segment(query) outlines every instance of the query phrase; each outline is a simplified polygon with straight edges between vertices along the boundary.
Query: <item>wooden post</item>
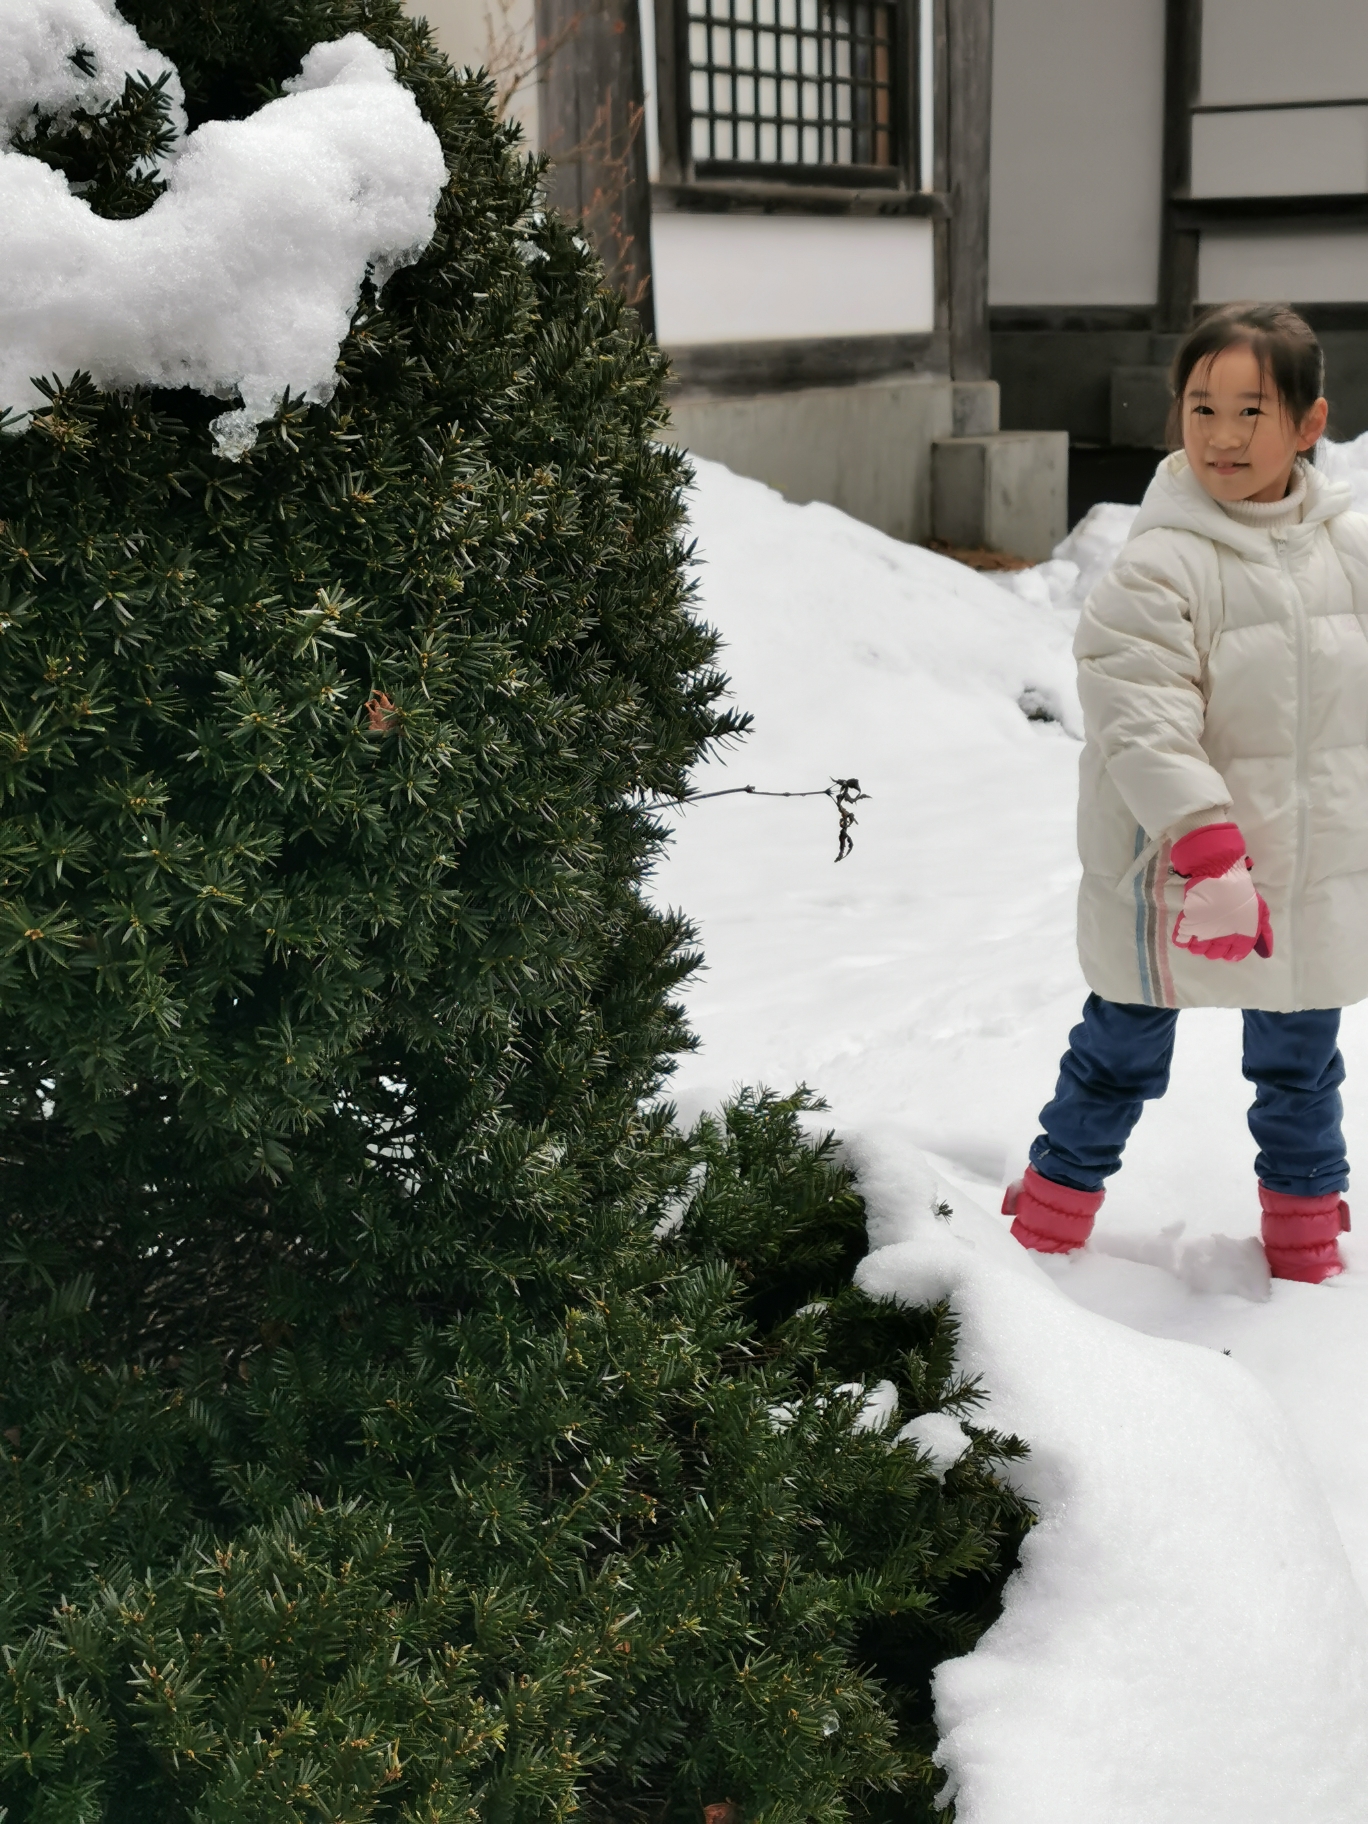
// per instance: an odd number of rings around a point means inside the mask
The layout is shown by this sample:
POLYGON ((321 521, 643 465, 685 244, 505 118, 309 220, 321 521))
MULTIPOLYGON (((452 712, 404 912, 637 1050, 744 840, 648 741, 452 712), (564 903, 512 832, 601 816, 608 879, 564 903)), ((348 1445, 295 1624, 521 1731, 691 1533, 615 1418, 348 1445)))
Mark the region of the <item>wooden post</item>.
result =
POLYGON ((988 300, 989 167, 992 81, 992 0, 946 0, 947 45, 948 181, 950 202, 949 247, 950 358, 952 377, 969 380, 990 377, 988 300))
MULTIPOLYGON (((950 0, 919 0, 920 6, 931 8, 933 73, 931 90, 933 114, 932 125, 932 188, 939 196, 948 197, 950 186, 950 167, 948 121, 949 64, 947 10, 950 0)), ((948 210, 942 210, 934 219, 935 299, 935 329, 943 336, 948 358, 951 312, 951 230, 948 210)))
POLYGON ((580 221, 603 260, 609 281, 637 312, 648 335, 654 333, 650 246, 650 200, 647 164, 643 75, 638 0, 536 0, 538 55, 542 78, 542 147, 553 162, 549 186, 550 200, 565 214, 580 221))
POLYGON ((1160 332, 1183 333, 1189 327, 1197 297, 1200 234, 1177 223, 1173 203, 1190 195, 1191 178, 1192 110, 1199 98, 1201 68, 1202 0, 1165 0, 1165 84, 1161 230, 1157 322, 1160 332))

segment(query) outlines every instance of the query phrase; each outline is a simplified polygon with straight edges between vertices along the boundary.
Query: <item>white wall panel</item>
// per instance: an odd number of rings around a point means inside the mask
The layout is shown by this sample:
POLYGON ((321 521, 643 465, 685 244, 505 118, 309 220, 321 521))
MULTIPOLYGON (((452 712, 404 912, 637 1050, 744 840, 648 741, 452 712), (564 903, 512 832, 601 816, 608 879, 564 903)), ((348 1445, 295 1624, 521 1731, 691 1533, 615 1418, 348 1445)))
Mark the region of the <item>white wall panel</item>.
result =
POLYGON ((990 250, 990 301, 1002 304, 1145 304, 1157 297, 1163 105, 1164 0, 995 0, 990 250))
POLYGON ((1364 108, 1283 109, 1194 115, 1193 124, 1192 196, 1199 197, 1324 194, 1368 191, 1368 109, 1364 108))
POLYGON ((1368 8, 1363 0, 1204 0, 1201 100, 1209 104, 1368 98, 1368 8))
POLYGON ((647 165, 649 181, 659 182, 661 171, 659 119, 659 99, 657 87, 657 46, 655 8, 654 0, 639 0, 638 10, 642 57, 647 165))
POLYGON ((664 345, 753 340, 923 332, 934 328, 934 259, 932 223, 924 219, 687 214, 657 213, 652 218, 652 237, 657 335, 664 345))
POLYGON ((1262 234, 1207 233, 1202 236, 1199 270, 1199 299, 1207 304, 1248 298, 1319 303, 1368 301, 1368 232, 1347 230, 1342 232, 1289 232, 1262 234))

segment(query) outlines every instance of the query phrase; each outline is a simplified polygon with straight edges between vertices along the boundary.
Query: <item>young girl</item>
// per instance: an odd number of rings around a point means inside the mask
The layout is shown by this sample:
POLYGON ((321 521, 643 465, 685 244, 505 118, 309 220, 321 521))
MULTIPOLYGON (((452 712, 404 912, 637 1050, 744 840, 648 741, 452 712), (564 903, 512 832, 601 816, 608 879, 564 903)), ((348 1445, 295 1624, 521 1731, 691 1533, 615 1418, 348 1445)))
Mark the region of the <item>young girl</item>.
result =
POLYGON ((1274 1275, 1317 1283, 1343 1270, 1336 1237, 1349 1225, 1340 1096, 1339 1009, 1368 995, 1368 518, 1346 511, 1350 494, 1306 460, 1326 427, 1322 351, 1306 322, 1283 306, 1235 305, 1206 316, 1185 339, 1174 362, 1171 442, 1183 445, 1161 463, 1119 560, 1088 601, 1075 640, 1086 734, 1081 763, 1079 948, 1090 993, 1023 1177, 1005 1196, 1014 1236, 1037 1251, 1066 1252, 1083 1246, 1143 1103, 1166 1089, 1179 1007, 1244 1008, 1244 1073, 1257 1087, 1251 1112, 1264 1246, 1274 1275))

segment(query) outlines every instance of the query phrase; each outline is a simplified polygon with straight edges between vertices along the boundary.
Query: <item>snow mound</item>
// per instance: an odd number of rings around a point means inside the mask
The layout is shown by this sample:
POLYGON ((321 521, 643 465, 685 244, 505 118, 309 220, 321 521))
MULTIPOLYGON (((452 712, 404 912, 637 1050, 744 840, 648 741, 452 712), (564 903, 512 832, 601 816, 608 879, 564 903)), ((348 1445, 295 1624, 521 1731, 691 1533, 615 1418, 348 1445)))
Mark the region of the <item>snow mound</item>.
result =
POLYGON ((1344 443, 1336 443, 1323 438, 1317 448, 1317 465, 1333 478, 1348 483, 1353 493, 1353 509, 1360 512, 1368 512, 1368 431, 1355 439, 1344 443))
POLYGON ((1073 627, 1090 592, 1114 562, 1133 525, 1139 507, 1105 502, 1096 504, 1054 550, 1049 560, 1021 571, 987 573, 995 583, 1024 600, 1060 613, 1073 627))
POLYGON ((113 0, 7 0, 0 8, 0 144, 33 129, 40 115, 63 120, 78 110, 94 114, 123 95, 127 75, 141 75, 152 81, 163 77, 178 135, 185 131, 182 87, 174 65, 162 54, 145 46, 135 29, 119 16, 113 0))
MULTIPOLYGON (((423 252, 435 229, 435 207, 447 174, 439 140, 395 75, 392 56, 355 33, 312 48, 284 94, 244 121, 208 121, 183 140, 167 174, 170 187, 142 217, 119 221, 102 219, 46 164, 11 150, 0 151, 0 223, 7 255, 0 273, 0 406, 25 415, 43 403, 34 378, 88 371, 100 388, 187 387, 241 404, 214 421, 218 452, 233 459, 245 454, 286 393, 324 403, 335 389, 335 364, 368 269, 378 284, 423 252)), ((146 69, 150 55, 124 41, 130 28, 110 19, 112 60, 146 69)), ((75 0, 25 0, 24 12, 50 22, 79 11, 75 0)), ((69 61, 68 39, 54 28, 43 43, 60 65, 69 61)))
MULTIPOLYGON (((703 555, 707 611, 721 613, 729 650, 748 666, 746 708, 769 718, 768 733, 793 730, 802 749, 837 692, 864 698, 874 715, 932 714, 932 692, 941 686, 971 698, 995 718, 1021 734, 1023 696, 1077 737, 1082 733, 1069 631, 1033 603, 1012 600, 983 575, 921 547, 902 543, 820 502, 794 507, 771 489, 695 456, 695 498, 709 528, 709 548, 703 555), (767 686, 757 699, 750 680, 763 669, 767 686), (781 590, 765 586, 774 576, 783 576, 781 590)), ((845 751, 843 776, 860 776, 862 743, 845 751)))
POLYGON ((943 1481, 945 1475, 971 1447, 972 1440, 959 1421, 949 1414, 933 1412, 918 1417, 905 1424, 896 1435, 896 1443, 910 1444, 927 1459, 937 1479, 943 1481))
POLYGON ((1286 1421, 1252 1375, 1218 1352, 1141 1335, 1074 1305, 999 1224, 944 1187, 956 1208, 949 1222, 924 1214, 924 1164, 895 1130, 865 1129, 856 1148, 875 1247, 855 1276, 869 1294, 918 1304, 948 1298, 961 1325, 960 1368, 983 1379, 983 1423, 1029 1440, 1031 1456, 1006 1472, 1040 1511, 997 1621, 969 1656, 943 1663, 935 1678, 939 1752, 960 1824, 1280 1824, 1293 1816, 1340 1824, 1360 1819, 1368 1762, 1368 1617, 1322 1493, 1286 1421))

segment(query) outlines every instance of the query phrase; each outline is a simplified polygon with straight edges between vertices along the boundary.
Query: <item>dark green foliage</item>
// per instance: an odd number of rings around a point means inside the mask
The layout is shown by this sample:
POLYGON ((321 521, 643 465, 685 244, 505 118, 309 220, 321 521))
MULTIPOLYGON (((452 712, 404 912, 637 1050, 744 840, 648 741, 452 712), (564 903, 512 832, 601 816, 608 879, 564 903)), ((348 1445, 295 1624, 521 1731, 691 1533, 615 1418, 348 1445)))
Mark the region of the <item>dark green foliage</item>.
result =
MULTIPOLYGON (((686 1141, 651 1102, 686 1034, 671 995, 693 964, 688 926, 647 908, 638 890, 661 836, 642 801, 679 792, 698 753, 740 726, 719 710, 714 637, 689 614, 677 454, 649 440, 661 420, 661 368, 573 235, 536 211, 536 173, 490 116, 483 85, 458 81, 394 2, 125 4, 122 11, 181 67, 191 120, 248 110, 292 73, 311 42, 359 27, 387 46, 443 140, 451 173, 432 248, 359 308, 329 408, 286 407, 240 466, 211 454, 213 402, 188 395, 105 396, 67 375, 26 433, 0 441, 0 1200, 3 1214, 0 1799, 12 1824, 255 1824, 255 1820, 697 1819, 701 1802, 732 1795, 749 1821, 921 1816, 929 1803, 927 1670, 984 1626, 1025 1516, 991 1469, 1009 1445, 985 1435, 942 1488, 910 1452, 856 1429, 841 1380, 894 1378, 909 1412, 972 1396, 951 1385, 945 1317, 872 1307, 848 1286, 861 1210, 830 1150, 803 1144, 795 1104, 748 1100, 686 1141), (654 1226, 685 1199, 684 1225, 663 1243, 654 1226)), ((147 206, 160 95, 135 86, 89 133, 44 124, 26 144, 79 180, 109 215, 147 206)))
POLYGON ((902 1418, 935 1405, 964 1412, 974 1391, 949 1381, 953 1336, 943 1312, 909 1313, 867 1302, 837 1269, 806 1284, 826 1304, 759 1332, 746 1316, 744 1286, 762 1281, 778 1242, 817 1260, 826 1233, 852 1232, 859 1205, 829 1143, 804 1145, 791 1102, 744 1099, 672 1155, 693 1165, 695 1187, 668 1241, 620 1212, 614 1265, 540 1330, 496 1299, 441 1326, 413 1324, 404 1355, 385 1360, 346 1337, 279 1347, 228 1388, 212 1355, 156 1372, 98 1367, 51 1345, 81 1331, 81 1299, 55 1300, 29 1341, 11 1344, 1 1638, 10 1643, 9 1746, 0 1791, 17 1820, 487 1819, 698 1820, 701 1802, 734 1797, 750 1821, 932 1818, 928 1673, 942 1656, 968 1648, 987 1621, 1025 1514, 994 1478, 995 1461, 1019 1448, 984 1431, 942 1487, 911 1451, 851 1426, 858 1402, 836 1390, 853 1375, 899 1383, 902 1418))
POLYGON ((95 115, 80 109, 61 123, 35 114, 31 133, 16 140, 17 149, 60 170, 73 188, 97 213, 120 220, 143 213, 166 188, 155 167, 175 142, 162 96, 167 80, 128 76, 121 101, 95 115))
MULTIPOLYGON (((723 1126, 705 1119, 691 1139, 702 1160, 695 1192, 674 1243, 701 1262, 720 1255, 736 1276, 741 1305, 762 1349, 807 1391, 796 1422, 810 1422, 814 1403, 828 1386, 893 1382, 898 1394, 897 1426, 924 1412, 945 1411, 959 1418, 973 1440, 971 1451, 950 1471, 934 1508, 944 1558, 928 1576, 927 1537, 918 1537, 929 1491, 907 1479, 906 1451, 895 1450, 890 1495, 841 1513, 852 1566, 869 1566, 888 1584, 863 1612, 855 1611, 853 1660, 877 1673, 903 1743, 929 1751, 934 1740, 929 1700, 931 1674, 942 1657, 969 1650, 996 1613, 1005 1568, 1012 1562, 1028 1513, 994 1478, 994 1464, 1021 1458, 1024 1446, 972 1423, 982 1392, 955 1370, 956 1329, 946 1307, 917 1311, 871 1300, 851 1283, 851 1272, 866 1250, 864 1206, 829 1134, 807 1144, 799 1115, 813 1105, 804 1091, 783 1100, 745 1093, 725 1110, 723 1126), (942 1570, 952 1579, 942 1594, 937 1581, 942 1570), (897 1592, 900 1569, 908 1579, 897 1592)), ((855 1811, 861 1816, 903 1820, 924 1814, 904 1798, 881 1804, 867 1799, 855 1811)))

